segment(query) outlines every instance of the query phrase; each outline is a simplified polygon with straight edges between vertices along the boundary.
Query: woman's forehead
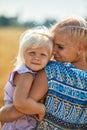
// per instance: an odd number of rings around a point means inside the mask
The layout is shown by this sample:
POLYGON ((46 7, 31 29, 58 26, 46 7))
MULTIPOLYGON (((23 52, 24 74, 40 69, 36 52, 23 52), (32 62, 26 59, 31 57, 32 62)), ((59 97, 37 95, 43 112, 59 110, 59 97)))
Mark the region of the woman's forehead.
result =
POLYGON ((71 38, 67 37, 63 37, 57 36, 59 37, 55 37, 54 42, 53 40, 54 44, 55 45, 68 46, 66 47, 70 46, 70 47, 74 45, 75 45, 73 41, 72 42, 71 38))
POLYGON ((56 34, 55 34, 54 39, 55 43, 57 41, 67 41, 71 42, 71 36, 67 34, 63 33, 58 33, 56 34))

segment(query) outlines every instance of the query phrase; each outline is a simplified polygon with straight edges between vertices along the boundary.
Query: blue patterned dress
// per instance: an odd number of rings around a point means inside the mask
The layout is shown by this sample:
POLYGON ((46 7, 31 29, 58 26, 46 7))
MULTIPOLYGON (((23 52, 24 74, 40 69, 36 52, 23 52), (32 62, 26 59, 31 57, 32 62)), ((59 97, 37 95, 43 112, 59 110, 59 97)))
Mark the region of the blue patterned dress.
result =
POLYGON ((45 104, 46 106, 46 115, 43 121, 41 122, 40 123, 37 129, 38 130, 87 130, 87 72, 80 70, 76 68, 72 65, 70 63, 66 63, 54 62, 52 61, 46 66, 45 71, 47 75, 49 88, 47 95, 45 104))

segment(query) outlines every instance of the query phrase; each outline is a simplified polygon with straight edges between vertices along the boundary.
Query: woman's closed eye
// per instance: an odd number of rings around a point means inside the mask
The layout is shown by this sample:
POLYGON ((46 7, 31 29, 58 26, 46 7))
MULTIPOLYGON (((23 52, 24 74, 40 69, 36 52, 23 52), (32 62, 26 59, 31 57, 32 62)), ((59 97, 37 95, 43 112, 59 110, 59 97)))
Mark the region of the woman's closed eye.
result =
POLYGON ((63 45, 57 44, 56 45, 57 48, 62 50, 63 49, 64 49, 63 45))

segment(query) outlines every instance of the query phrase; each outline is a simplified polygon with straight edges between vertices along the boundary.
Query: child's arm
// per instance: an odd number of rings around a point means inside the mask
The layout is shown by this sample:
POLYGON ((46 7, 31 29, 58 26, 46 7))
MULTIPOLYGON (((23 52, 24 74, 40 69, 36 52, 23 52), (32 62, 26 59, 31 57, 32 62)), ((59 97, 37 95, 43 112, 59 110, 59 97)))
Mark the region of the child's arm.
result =
POLYGON ((19 118, 25 114, 23 114, 17 111, 13 105, 14 104, 9 104, 7 105, 6 105, 0 108, 0 121, 3 122, 8 122, 13 121, 19 118))
MULTIPOLYGON (((47 77, 43 76, 43 74, 46 75, 42 72, 44 71, 40 72, 39 72, 36 77, 34 84, 33 83, 32 88, 30 93, 30 97, 37 101, 39 101, 43 96, 43 92, 42 94, 43 90, 44 88, 44 95, 47 91, 47 82, 45 85, 45 83, 46 80, 45 79, 47 77), (45 81, 44 81, 43 83, 43 79, 44 79, 45 81), (37 87, 37 83, 39 83, 38 85, 37 87), (38 79, 42 78, 41 79, 41 80, 38 79)), ((1 109, 0 107, 0 121, 3 122, 8 122, 13 121, 19 118, 24 115, 24 114, 18 111, 13 105, 14 104, 6 104, 8 105, 4 105, 1 109)), ((29 109, 27 108, 26 108, 27 110, 29 109)), ((23 90, 23 87, 22 88, 23 90)), ((24 109, 23 110, 24 112, 24 109)))
MULTIPOLYGON (((24 115, 24 114, 18 111, 11 102, 12 102, 11 99, 12 94, 11 96, 10 93, 11 87, 9 83, 7 83, 5 87, 6 88, 5 91, 6 91, 5 94, 5 99, 9 99, 7 104, 7 102, 5 102, 5 105, 1 108, 0 109, 0 121, 3 122, 8 122, 13 121, 19 118, 24 115)), ((14 79, 14 83, 15 85, 18 84, 21 79, 23 80, 22 81, 24 80, 21 78, 24 78, 22 77, 27 75, 27 73, 26 73, 25 75, 16 74, 15 78, 14 79)))
POLYGON ((21 82, 17 85, 16 90, 14 96, 14 104, 16 108, 17 109, 22 112, 24 113, 31 114, 39 114, 44 113, 44 109, 45 109, 43 104, 41 103, 35 102, 38 101, 46 94, 46 93, 48 89, 48 85, 45 73, 46 72, 42 71, 38 73, 33 84, 32 84, 33 78, 31 74, 30 73, 30 78, 27 78, 27 76, 25 76, 25 80, 26 79, 22 84, 21 82), (29 93, 31 87, 31 90, 30 97, 29 95, 28 97, 29 93), (31 86, 32 85, 32 89, 31 86))
POLYGON ((48 82, 46 74, 44 70, 42 70, 38 72, 34 81, 32 85, 31 90, 28 97, 30 97, 36 100, 37 101, 41 100, 46 94, 48 90, 48 82))
POLYGON ((5 104, 4 106, 0 108, 0 122, 9 122, 17 119, 24 115, 25 114, 23 114, 16 109, 13 105, 12 101, 13 97, 14 87, 12 87, 10 82, 8 81, 5 86, 4 92, 4 96, 5 104))

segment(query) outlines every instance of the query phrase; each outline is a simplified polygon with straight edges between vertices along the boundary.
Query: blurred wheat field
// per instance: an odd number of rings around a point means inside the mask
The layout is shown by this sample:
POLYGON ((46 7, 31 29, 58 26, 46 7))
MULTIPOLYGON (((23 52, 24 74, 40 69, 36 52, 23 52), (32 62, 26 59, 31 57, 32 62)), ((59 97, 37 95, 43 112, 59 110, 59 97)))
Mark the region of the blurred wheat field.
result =
MULTIPOLYGON (((22 28, 0 28, 0 108, 3 104, 4 105, 3 99, 4 95, 4 88, 9 76, 9 74, 12 70, 14 67, 15 59, 17 55, 18 50, 19 40, 21 33, 26 29, 22 28)), ((1 129, 1 125, 0 123, 0 127, 1 129)))
POLYGON ((4 87, 8 79, 9 74, 12 70, 14 68, 15 58, 17 54, 18 50, 19 39, 21 34, 25 29, 23 28, 0 28, 0 107, 4 104, 3 101, 4 91, 4 87))

